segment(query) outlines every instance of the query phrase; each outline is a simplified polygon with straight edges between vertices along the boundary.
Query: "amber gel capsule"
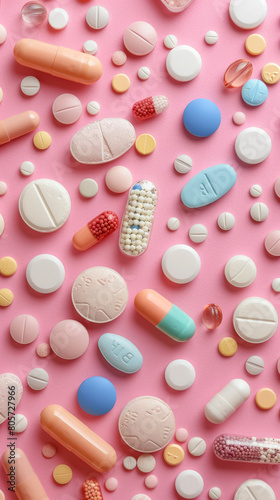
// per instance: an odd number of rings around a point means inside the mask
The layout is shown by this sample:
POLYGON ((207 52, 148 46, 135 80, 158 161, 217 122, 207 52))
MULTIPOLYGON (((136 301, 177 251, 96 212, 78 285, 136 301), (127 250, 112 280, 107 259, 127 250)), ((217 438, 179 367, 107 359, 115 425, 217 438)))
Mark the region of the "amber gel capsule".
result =
POLYGON ((22 113, 18 114, 0 121, 0 145, 7 143, 14 139, 26 134, 34 130, 39 126, 40 120, 39 116, 36 112, 32 111, 27 111, 22 113))

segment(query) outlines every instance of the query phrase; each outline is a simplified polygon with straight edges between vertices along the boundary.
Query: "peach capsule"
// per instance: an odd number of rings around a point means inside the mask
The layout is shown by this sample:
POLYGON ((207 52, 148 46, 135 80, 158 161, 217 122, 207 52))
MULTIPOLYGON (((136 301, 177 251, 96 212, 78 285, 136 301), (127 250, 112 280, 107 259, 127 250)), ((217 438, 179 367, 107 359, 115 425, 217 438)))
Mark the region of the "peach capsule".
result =
POLYGON ((17 62, 22 65, 37 70, 68 80, 84 84, 91 84, 97 81, 102 76, 102 66, 100 62, 95 56, 64 47, 60 47, 36 40, 28 39, 22 39, 15 44, 14 51, 14 56, 17 62))
POLYGON ((195 334, 195 323, 188 315, 179 308, 157 292, 151 289, 144 289, 137 294, 134 301, 134 305, 138 313, 140 314, 157 328, 177 342, 183 342, 188 340, 195 334))
POLYGON ((81 229, 73 236, 73 243, 74 247, 78 250, 83 251, 93 246, 108 236, 117 229, 119 225, 119 221, 117 216, 114 212, 110 211, 105 211, 97 216, 81 229))
POLYGON ((34 130, 39 126, 40 120, 39 116, 36 112, 32 111, 26 111, 24 112, 10 117, 0 121, 0 146, 11 141, 34 130))

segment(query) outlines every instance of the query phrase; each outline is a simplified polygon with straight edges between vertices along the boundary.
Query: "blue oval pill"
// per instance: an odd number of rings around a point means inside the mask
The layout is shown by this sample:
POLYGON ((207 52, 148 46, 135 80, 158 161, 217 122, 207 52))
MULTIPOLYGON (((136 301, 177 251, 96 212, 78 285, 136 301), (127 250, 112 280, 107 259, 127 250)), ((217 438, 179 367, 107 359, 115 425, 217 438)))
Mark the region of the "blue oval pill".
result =
POLYGON ((251 106, 258 106, 264 103, 268 96, 268 89, 266 85, 263 81, 256 79, 251 79, 244 84, 242 88, 242 97, 245 103, 251 106))
POLYGON ((137 348, 132 342, 125 338, 119 335, 110 333, 106 333, 99 338, 98 345, 100 351, 108 363, 112 365, 115 368, 125 373, 130 374, 137 372, 141 367, 143 363, 143 358, 140 352, 137 348))
POLYGON ((217 105, 210 100, 201 98, 192 101, 187 105, 184 111, 183 118, 183 122, 186 129, 193 135, 199 137, 207 137, 213 134, 218 128, 221 122, 221 114, 219 109, 217 105))
POLYGON ((95 376, 87 379, 81 384, 78 390, 78 402, 81 408, 88 414, 97 416, 106 414, 114 407, 116 400, 116 390, 113 384, 107 379, 103 377, 95 376))

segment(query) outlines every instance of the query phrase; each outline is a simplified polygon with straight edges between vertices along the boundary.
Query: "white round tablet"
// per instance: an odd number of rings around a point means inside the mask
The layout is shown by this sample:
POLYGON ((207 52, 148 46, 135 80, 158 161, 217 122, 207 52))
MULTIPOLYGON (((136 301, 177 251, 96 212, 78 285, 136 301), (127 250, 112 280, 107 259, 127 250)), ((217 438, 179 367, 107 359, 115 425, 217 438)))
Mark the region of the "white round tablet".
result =
POLYGON ((65 270, 63 265, 61 261, 56 257, 52 255, 48 254, 40 254, 32 259, 29 263, 26 270, 26 277, 27 281, 32 288, 36 291, 40 293, 45 294, 51 293, 57 290, 63 284, 65 276, 65 270))
POLYGON ((136 460, 133 456, 126 456, 123 460, 123 465, 126 470, 132 470, 136 468, 137 461, 136 460))
POLYGON ((200 437, 193 437, 195 438, 191 438, 188 444, 188 450, 191 455, 196 456, 201 456, 205 453, 206 449, 206 444, 205 440, 200 437))
POLYGON ((0 104, 2 102, 3 98, 3 90, 0 86, 0 104))
POLYGON ((218 39, 218 34, 214 31, 208 31, 205 36, 205 40, 208 45, 213 45, 217 43, 218 39))
POLYGON ((87 105, 87 112, 91 115, 97 115, 99 113, 100 109, 100 104, 96 101, 90 101, 87 105))
POLYGON ((55 8, 49 12, 48 21, 49 25, 54 29, 56 30, 60 30, 64 29, 67 25, 69 20, 69 18, 68 14, 66 10, 62 8, 55 8))
POLYGON ((36 368, 32 370, 28 374, 27 378, 27 382, 30 388, 37 391, 37 390, 41 390, 47 387, 49 380, 49 376, 47 372, 43 369, 41 368, 36 368))
POLYGON ((280 292, 280 278, 277 278, 273 280, 272 285, 272 289, 276 292, 280 292))
POLYGON ((269 214, 269 210, 266 204, 260 202, 253 204, 250 210, 250 214, 253 220, 260 222, 265 221, 269 214))
POLYGON ((187 155, 183 154, 184 155, 180 155, 175 159, 174 163, 174 167, 177 172, 181 174, 185 174, 189 172, 191 170, 193 163, 191 158, 187 155))
POLYGON ((144 494, 137 494, 133 496, 131 500, 151 500, 151 499, 148 495, 144 494))
POLYGON ((83 48, 83 52, 89 54, 93 55, 97 53, 98 47, 97 43, 93 40, 86 40, 88 41, 84 42, 83 48))
POLYGON ((212 500, 216 500, 220 499, 222 493, 220 489, 221 488, 216 487, 212 487, 209 491, 209 498, 212 500))
POLYGON ((241 255, 237 255, 229 259, 225 267, 224 273, 227 280, 230 284, 238 288, 243 288, 249 286, 255 280, 257 273, 257 269, 255 264, 253 260, 247 256, 241 255))
POLYGON ((262 187, 260 185, 256 184, 255 184, 251 186, 250 190, 250 194, 251 196, 256 198, 260 196, 261 196, 262 192, 262 187))
POLYGON ((82 196, 86 198, 91 198, 95 196, 97 194, 98 190, 98 185, 96 181, 94 179, 90 178, 87 178, 82 180, 79 186, 79 191, 82 196))
POLYGON ((139 79, 143 80, 147 80, 150 76, 150 72, 151 73, 149 68, 147 67, 141 67, 138 71, 138 75, 139 79))
POLYGON ((232 20, 234 24, 240 28, 245 29, 252 29, 258 27, 264 20, 266 16, 267 12, 267 7, 266 0, 231 0, 229 7, 229 13, 232 20))
POLYGON ((148 473, 154 470, 156 463, 156 461, 153 455, 151 454, 143 454, 139 456, 137 460, 137 467, 140 471, 144 473, 148 473))
POLYGON ((38 179, 31 182, 23 189, 19 199, 19 212, 24 222, 30 227, 36 231, 46 233, 55 231, 58 229, 65 223, 69 216, 71 208, 71 202, 70 197, 66 189, 61 184, 54 180, 50 179, 38 179))
POLYGON ((30 161, 25 161, 21 164, 20 169, 21 175, 28 176, 32 175, 35 169, 34 164, 30 161))
POLYGON ((249 479, 241 484, 238 488, 235 493, 234 500, 252 500, 252 493, 254 500, 276 500, 276 496, 273 490, 268 483, 258 479, 249 479))
POLYGON ((261 373, 263 371, 264 367, 264 362, 262 358, 258 356, 252 356, 248 358, 245 365, 247 372, 252 375, 257 375, 261 373))
POLYGON ((1 24, 0 25, 0 45, 4 43, 7 37, 7 32, 5 27, 1 24))
POLYGON ((25 95, 29 96, 33 96, 37 94, 39 92, 40 88, 40 83, 38 79, 36 77, 32 76, 28 76, 24 78, 23 78, 20 85, 21 86, 21 90, 25 95))
POLYGON ((197 252, 191 247, 183 244, 171 246, 164 254, 162 260, 162 269, 166 277, 170 280, 176 283, 180 284, 184 284, 189 282, 193 280, 197 276, 199 272, 201 267, 201 263, 200 258, 197 252))
POLYGON ((109 21, 109 13, 105 7, 96 5, 90 8, 87 12, 86 17, 86 21, 89 26, 93 29, 97 30, 102 29, 107 26, 107 25, 109 21))
POLYGON ((264 342, 270 339, 276 331, 278 324, 278 315, 273 305, 267 300, 260 297, 250 297, 245 299, 239 303, 234 312, 233 319, 233 325, 236 332, 242 339, 250 343, 254 343, 256 344, 264 342))
POLYGON ((195 369, 191 363, 183 359, 177 359, 168 364, 165 371, 165 379, 167 384, 173 389, 179 391, 185 390, 189 388, 194 383, 195 379, 195 369))
POLYGON ((239 159, 248 164, 257 164, 265 160, 269 156, 271 149, 272 145, 270 137, 263 129, 255 127, 250 127, 241 131, 237 137, 235 143, 235 150, 237 155, 239 159))
POLYGON ((171 34, 172 35, 167 35, 164 39, 164 46, 168 49, 172 49, 176 47, 178 42, 177 38, 176 36, 171 34))
POLYGON ((189 46, 185 45, 179 45, 170 51, 168 55, 167 54, 166 65, 167 71, 172 78, 178 81, 184 82, 189 81, 195 78, 199 73, 201 69, 202 65, 200 54, 193 48, 189 46))
POLYGON ((192 499, 196 498, 200 495, 203 490, 204 486, 204 482, 202 476, 198 472, 191 470, 185 470, 180 472, 175 481, 175 488, 178 494, 183 498, 188 499, 192 499))
POLYGON ((1 236, 4 230, 4 228, 5 226, 3 217, 0 213, 0 236, 1 236))
POLYGON ((207 237, 208 233, 207 228, 202 224, 195 224, 190 228, 189 233, 190 240, 196 243, 200 243, 204 241, 207 237))
POLYGON ((219 228, 225 231, 231 230, 234 227, 235 223, 235 219, 234 215, 228 212, 223 212, 225 213, 220 214, 217 221, 219 228))
POLYGON ((170 217, 167 223, 167 226, 169 230, 173 231, 177 230, 180 226, 180 222, 178 218, 172 217, 171 219, 170 217))
POLYGON ((24 415, 20 414, 15 414, 14 419, 14 432, 19 433, 24 432, 24 431, 27 427, 28 423, 27 419, 24 415))

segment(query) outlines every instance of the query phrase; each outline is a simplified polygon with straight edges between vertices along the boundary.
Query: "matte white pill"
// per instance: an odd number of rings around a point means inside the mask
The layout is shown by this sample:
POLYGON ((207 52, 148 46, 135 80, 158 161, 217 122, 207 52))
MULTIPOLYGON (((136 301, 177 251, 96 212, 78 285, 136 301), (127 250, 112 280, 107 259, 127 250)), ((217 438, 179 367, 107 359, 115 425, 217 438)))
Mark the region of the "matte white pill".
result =
POLYGON ((218 34, 214 31, 208 31, 205 36, 205 40, 208 45, 213 45, 217 43, 218 39, 218 34))
POLYGON ((242 339, 250 343, 261 343, 270 339, 276 331, 278 324, 278 315, 273 305, 267 300, 260 297, 250 297, 245 299, 239 303, 234 312, 233 319, 233 325, 236 332, 242 339))
POLYGON ((255 184, 251 186, 250 190, 250 194, 251 196, 256 198, 260 196, 261 196, 262 192, 262 187, 260 185, 256 184, 255 184))
POLYGON ((228 419, 250 396, 250 388, 249 384, 245 381, 241 379, 233 379, 214 396, 206 405, 204 410, 206 418, 212 423, 217 424, 221 423, 228 419))
POLYGON ((170 280, 176 283, 180 284, 184 284, 189 282, 196 278, 199 273, 201 267, 201 263, 200 258, 198 254, 192 247, 185 245, 175 245, 169 248, 164 254, 162 260, 162 269, 166 277, 170 280))
POLYGON ((7 32, 5 27, 1 24, 0 25, 0 45, 4 43, 7 37, 7 32))
POLYGON ((144 494, 137 494, 133 496, 131 500, 151 500, 151 499, 148 495, 144 494))
POLYGON ((257 375, 261 373, 263 371, 264 367, 264 362, 262 358, 258 356, 252 356, 248 358, 245 365, 247 372, 252 375, 257 375))
POLYGON ((177 46, 178 41, 176 36, 171 34, 172 35, 167 35, 164 39, 164 45, 167 49, 171 49, 177 46))
POLYGON ((268 483, 258 479, 249 479, 241 484, 238 488, 235 493, 234 500, 276 500, 276 496, 273 490, 268 483))
POLYGON ((82 180, 79 186, 79 191, 82 196, 86 198, 91 198, 95 196, 97 194, 98 190, 98 185, 96 181, 94 179, 90 178, 87 178, 82 180))
POLYGON ((0 236, 1 236, 4 230, 4 226, 5 226, 3 217, 0 213, 0 236))
POLYGON ((40 293, 45 294, 51 293, 57 290, 62 284, 64 280, 65 276, 65 270, 63 265, 61 261, 56 257, 52 255, 48 254, 42 254, 33 258, 29 263, 26 270, 26 278, 30 286, 36 291, 40 293))
POLYGON ((150 72, 151 73, 149 68, 147 67, 141 67, 138 71, 138 75, 139 79, 143 80, 147 80, 150 76, 150 72))
POLYGON ((14 432, 19 433, 24 432, 24 431, 27 427, 28 423, 27 419, 24 415, 20 414, 15 414, 14 419, 14 432))
POLYGON ((253 260, 247 256, 241 255, 237 255, 229 259, 225 267, 224 273, 227 280, 230 284, 238 288, 243 288, 249 286, 255 280, 257 273, 257 269, 255 264, 253 260))
POLYGON ((86 40, 88 41, 84 42, 83 48, 83 52, 89 54, 93 55, 97 53, 98 47, 97 43, 93 40, 86 40))
POLYGON ((202 476, 198 472, 191 470, 185 470, 180 472, 177 477, 175 481, 175 488, 177 492, 182 498, 189 499, 194 499, 198 497, 201 493, 204 487, 204 482, 202 476))
POLYGON ((3 98, 3 90, 0 86, 0 104, 2 102, 3 98))
POLYGON ((136 468, 136 466, 137 462, 135 458, 131 456, 128 456, 123 459, 123 465, 126 470, 132 470, 136 468))
POLYGON ((189 388, 194 383, 195 379, 195 369, 191 363, 183 359, 177 359, 168 364, 165 371, 165 379, 167 384, 173 389, 179 391, 185 390, 189 388))
POLYGON ((220 214, 217 221, 219 228, 225 231, 231 230, 234 227, 235 223, 235 219, 234 215, 228 212, 223 212, 225 213, 220 214))
POLYGON ((21 164, 20 169, 21 175, 28 176, 32 175, 35 169, 35 168, 34 164, 30 161, 25 161, 21 164))
POLYGON ((250 210, 250 214, 253 220, 260 222, 265 221, 269 214, 269 210, 266 204, 260 202, 253 204, 250 210))
POLYGON ((7 185, 4 181, 0 181, 0 196, 2 196, 6 194, 7 190, 7 185))
POLYGON ((90 101, 87 105, 87 112, 91 115, 97 115, 99 113, 100 109, 100 104, 96 101, 90 101))
POLYGON ((188 436, 188 431, 184 428, 180 428, 176 430, 175 437, 178 442, 185 442, 187 440, 188 436))
POLYGON ((204 242, 207 237, 208 233, 207 228, 202 224, 196 224, 192 226, 189 231, 189 236, 192 242, 199 243, 204 242))
POLYGON ((202 65, 200 54, 193 48, 189 46, 185 45, 179 45, 170 51, 167 56, 166 63, 166 67, 167 71, 172 78, 178 81, 184 82, 189 81, 195 78, 199 73, 201 69, 202 65))
POLYGON ((27 378, 27 382, 30 388, 37 391, 40 390, 44 389, 48 384, 49 380, 49 376, 47 372, 44 369, 40 368, 36 368, 32 370, 28 374, 27 378))
POLYGON ((23 78, 20 85, 21 86, 21 90, 25 95, 29 96, 33 96, 37 94, 39 92, 40 88, 40 83, 38 79, 36 77, 32 76, 28 76, 24 78, 23 78))
POLYGON ((97 30, 102 29, 107 26, 107 25, 109 21, 109 13, 105 7, 101 6, 92 6, 87 12, 86 17, 86 21, 89 26, 93 29, 97 30))
POLYGON ((209 491, 209 498, 212 500, 216 500, 220 499, 221 495, 221 491, 220 488, 216 487, 212 487, 209 491))
POLYGON ((255 127, 250 127, 241 131, 237 137, 235 143, 235 150, 237 155, 239 159, 248 164, 257 164, 265 160, 269 155, 271 150, 272 144, 270 136, 263 129, 255 127))
POLYGON ((266 16, 267 11, 267 7, 266 0, 231 0, 229 7, 229 13, 232 20, 234 24, 240 28, 245 29, 252 29, 258 27, 264 20, 266 16))
POLYGON ((169 230, 173 231, 177 230, 180 226, 180 222, 178 218, 173 217, 168 219, 167 224, 168 229, 171 229, 169 230))
POLYGON ((154 470, 156 463, 156 461, 153 455, 149 454, 143 454, 139 456, 137 460, 137 467, 140 471, 144 473, 148 473, 154 470))
POLYGON ((68 14, 66 10, 62 8, 56 8, 52 10, 51 10, 49 14, 48 19, 49 24, 52 28, 56 30, 60 30, 64 29, 67 25, 69 20, 69 18, 68 14))
POLYGON ((180 155, 175 159, 174 166, 175 170, 179 173, 181 174, 185 174, 189 172, 191 170, 193 163, 191 158, 187 155, 183 154, 184 155, 180 155))
POLYGON ((193 437, 195 438, 191 438, 188 444, 188 450, 191 455, 196 456, 200 456, 204 454, 206 450, 206 444, 205 440, 200 437, 193 437))
POLYGON ((280 278, 275 278, 272 283, 272 289, 276 292, 280 292, 280 278))

